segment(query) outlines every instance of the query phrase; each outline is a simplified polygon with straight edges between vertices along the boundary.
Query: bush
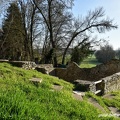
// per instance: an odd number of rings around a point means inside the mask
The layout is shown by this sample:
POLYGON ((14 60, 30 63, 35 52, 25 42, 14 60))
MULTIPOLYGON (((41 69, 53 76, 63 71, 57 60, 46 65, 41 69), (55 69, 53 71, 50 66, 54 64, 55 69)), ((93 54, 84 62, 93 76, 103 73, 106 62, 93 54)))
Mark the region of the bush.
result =
POLYGON ((102 63, 105 63, 115 58, 115 51, 114 51, 112 46, 108 45, 104 45, 106 46, 100 48, 100 50, 96 51, 95 54, 97 60, 102 63))
POLYGON ((78 47, 75 47, 72 52, 71 59, 71 61, 76 62, 77 64, 81 64, 79 63, 83 60, 82 59, 80 55, 80 51, 78 47))
POLYGON ((94 50, 89 49, 91 48, 85 45, 83 45, 80 47, 76 46, 73 50, 71 56, 71 61, 75 62, 79 65, 83 60, 83 59, 87 57, 94 52, 92 51, 94 50))

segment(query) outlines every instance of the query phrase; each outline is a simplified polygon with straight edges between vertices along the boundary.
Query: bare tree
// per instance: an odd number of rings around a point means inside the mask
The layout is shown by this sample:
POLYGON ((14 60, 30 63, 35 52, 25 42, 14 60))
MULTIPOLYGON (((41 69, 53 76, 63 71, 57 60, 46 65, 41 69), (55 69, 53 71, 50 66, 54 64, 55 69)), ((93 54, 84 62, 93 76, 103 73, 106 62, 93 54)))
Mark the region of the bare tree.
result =
POLYGON ((103 32, 108 31, 112 29, 117 28, 117 26, 113 24, 113 20, 109 19, 110 18, 105 19, 103 18, 104 14, 104 11, 102 7, 100 8, 94 10, 96 11, 91 12, 93 11, 88 12, 88 14, 85 18, 81 19, 80 20, 80 21, 77 20, 73 21, 72 33, 71 31, 70 35, 71 33, 71 37, 65 49, 62 60, 62 64, 64 64, 65 58, 67 51, 70 46, 72 42, 74 42, 76 37, 80 35, 85 34, 87 32, 93 33, 94 31, 98 31, 100 33, 105 33, 103 32))
POLYGON ((33 43, 34 41, 37 37, 39 33, 37 31, 39 16, 37 16, 37 11, 35 10, 37 10, 35 5, 30 1, 32 0, 26 0, 28 1, 24 0, 19 0, 19 2, 22 14, 23 22, 24 29, 25 33, 24 31, 25 35, 24 33, 25 39, 24 41, 25 53, 26 58, 27 56, 26 60, 27 59, 33 60, 34 59, 33 48, 33 43))
MULTIPOLYGON (((94 10, 95 11, 89 11, 87 16, 78 20, 72 18, 70 15, 66 17, 67 18, 66 20, 65 17, 62 17, 64 12, 65 12, 68 7, 65 2, 61 1, 63 0, 56 1, 58 0, 52 1, 54 0, 45 0, 41 1, 33 0, 33 4, 34 3, 41 14, 47 27, 49 32, 49 38, 53 49, 56 50, 57 47, 62 43, 64 43, 65 47, 64 54, 63 52, 62 64, 64 64, 66 54, 68 50, 68 49, 75 40, 76 42, 76 39, 79 35, 79 37, 83 36, 88 33, 92 33, 96 31, 100 32, 98 33, 103 33, 112 29, 117 28, 117 26, 113 24, 113 22, 111 19, 107 18, 103 18, 104 16, 104 11, 102 7, 94 10), (71 19, 68 19, 69 17, 71 19), (64 29, 65 28, 67 29, 64 29)), ((56 65, 57 63, 56 55, 54 53, 54 61, 56 65)), ((83 43, 82 41, 78 44, 82 44, 83 43)), ((53 52, 55 53, 55 51, 53 52)))
POLYGON ((65 11, 67 10, 66 9, 70 8, 70 6, 67 6, 66 2, 63 0, 41 0, 43 1, 32 0, 35 5, 39 11, 39 12, 41 15, 43 19, 44 23, 48 30, 48 33, 51 46, 53 50, 53 54, 54 64, 56 67, 57 63, 56 50, 58 46, 60 43, 61 39, 63 39, 65 35, 66 31, 65 33, 65 28, 66 28, 68 23, 71 19, 72 17, 70 13, 65 11))

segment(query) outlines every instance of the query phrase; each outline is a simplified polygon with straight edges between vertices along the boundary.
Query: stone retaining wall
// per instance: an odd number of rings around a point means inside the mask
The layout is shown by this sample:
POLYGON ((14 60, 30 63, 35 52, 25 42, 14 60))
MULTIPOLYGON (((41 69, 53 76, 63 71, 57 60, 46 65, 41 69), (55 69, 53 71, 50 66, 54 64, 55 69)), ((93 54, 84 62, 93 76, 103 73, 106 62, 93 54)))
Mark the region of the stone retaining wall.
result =
POLYGON ((88 75, 90 71, 89 67, 88 69, 81 68, 75 63, 74 62, 70 63, 67 67, 68 68, 55 68, 55 76, 56 76, 69 82, 74 82, 74 80, 83 80, 96 81, 91 79, 91 80, 88 78, 88 75))
POLYGON ((49 74, 53 75, 55 74, 51 71, 54 71, 54 68, 52 64, 37 64, 37 67, 35 68, 36 70, 45 74, 49 74))
POLYGON ((36 66, 35 62, 29 61, 14 61, 4 60, 0 59, 0 62, 4 62, 9 63, 14 66, 19 67, 21 67, 25 69, 34 69, 36 66))
POLYGON ((120 72, 118 73, 116 73, 112 75, 101 79, 101 80, 94 82, 80 80, 76 80, 74 83, 75 85, 75 89, 79 91, 79 90, 82 91, 90 91, 96 94, 102 94, 100 95, 105 94, 106 94, 110 92, 120 90, 120 72))
POLYGON ((72 82, 75 80, 79 79, 80 80, 96 81, 100 80, 100 79, 114 74, 115 73, 120 72, 120 61, 118 60, 113 60, 105 64, 97 65, 96 67, 90 68, 81 68, 75 63, 74 62, 69 64, 67 68, 56 68, 55 71, 55 76, 56 76, 67 81, 72 82))
POLYGON ((95 93, 96 94, 98 93, 105 94, 112 91, 120 90, 120 61, 118 60, 113 60, 105 64, 102 64, 92 68, 81 68, 75 63, 70 63, 67 68, 57 68, 54 70, 55 76, 56 76, 69 82, 74 83, 75 80, 88 81, 90 82, 91 80, 91 84, 84 86, 89 88, 85 88, 88 90, 90 90, 90 91, 95 93))
POLYGON ((87 81, 83 80, 75 80, 73 84, 75 85, 75 86, 74 90, 86 92, 84 91, 90 91, 94 93, 96 92, 96 86, 94 82, 87 81))
POLYGON ((0 59, 0 62, 4 62, 9 63, 14 66, 18 67, 22 67, 22 68, 30 70, 30 69, 34 69, 45 74, 55 75, 54 70, 54 68, 52 64, 36 64, 35 62, 29 61, 12 61, 0 59))
POLYGON ((103 91, 104 94, 108 93, 112 91, 115 91, 120 90, 120 72, 118 73, 117 73, 102 79, 103 91))

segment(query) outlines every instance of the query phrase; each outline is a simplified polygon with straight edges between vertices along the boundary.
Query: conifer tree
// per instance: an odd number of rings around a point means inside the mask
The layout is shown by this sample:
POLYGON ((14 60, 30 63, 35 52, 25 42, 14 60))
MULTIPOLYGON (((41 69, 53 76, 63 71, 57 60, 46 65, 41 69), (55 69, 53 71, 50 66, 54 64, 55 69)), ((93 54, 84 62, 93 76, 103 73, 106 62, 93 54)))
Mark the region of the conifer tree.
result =
POLYGON ((4 36, 4 46, 3 44, 4 49, 3 53, 5 56, 5 58, 14 60, 18 60, 22 58, 23 59, 22 55, 24 54, 24 31, 22 22, 22 18, 21 13, 17 4, 18 3, 11 3, 10 6, 7 11, 6 20, 5 18, 3 26, 4 36))

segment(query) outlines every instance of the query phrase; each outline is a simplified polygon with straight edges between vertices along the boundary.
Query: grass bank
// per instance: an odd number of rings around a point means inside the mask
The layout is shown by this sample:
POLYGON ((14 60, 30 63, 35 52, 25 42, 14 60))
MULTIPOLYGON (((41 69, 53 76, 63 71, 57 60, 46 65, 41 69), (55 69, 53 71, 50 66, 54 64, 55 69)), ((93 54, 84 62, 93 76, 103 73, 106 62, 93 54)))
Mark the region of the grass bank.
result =
POLYGON ((20 68, 14 67, 6 63, 0 63, 0 120, 92 120, 107 119, 112 120, 115 118, 106 118, 108 117, 100 118, 99 115, 102 112, 100 111, 85 101, 79 101, 74 98, 73 99, 72 93, 73 85, 69 83, 54 77, 47 75, 45 75, 41 73, 34 70, 24 70, 20 68), (32 78, 40 78, 42 79, 42 83, 41 83, 37 86, 31 83, 29 79, 31 79, 32 78), (64 87, 63 88, 63 89, 59 91, 53 89, 53 84, 58 84, 64 87))

